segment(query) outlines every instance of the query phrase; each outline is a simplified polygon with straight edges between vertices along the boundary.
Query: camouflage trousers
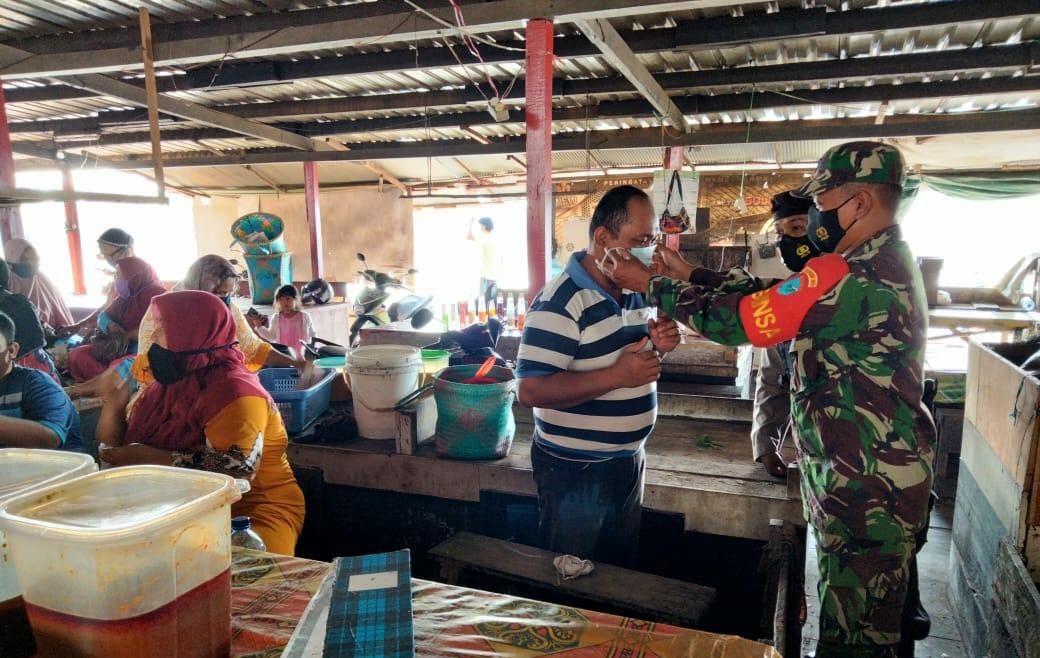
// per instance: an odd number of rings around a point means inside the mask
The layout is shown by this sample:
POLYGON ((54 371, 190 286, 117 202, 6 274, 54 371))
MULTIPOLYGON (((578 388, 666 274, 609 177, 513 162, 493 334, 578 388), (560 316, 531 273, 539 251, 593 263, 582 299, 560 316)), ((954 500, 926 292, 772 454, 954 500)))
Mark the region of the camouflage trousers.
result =
POLYGON ((815 658, 841 657, 846 658, 895 658, 900 638, 901 619, 908 588, 910 562, 915 552, 915 532, 888 515, 878 514, 878 518, 871 519, 872 538, 854 537, 840 518, 830 517, 825 528, 811 526, 816 540, 820 578, 818 588, 821 609, 819 641, 815 658))

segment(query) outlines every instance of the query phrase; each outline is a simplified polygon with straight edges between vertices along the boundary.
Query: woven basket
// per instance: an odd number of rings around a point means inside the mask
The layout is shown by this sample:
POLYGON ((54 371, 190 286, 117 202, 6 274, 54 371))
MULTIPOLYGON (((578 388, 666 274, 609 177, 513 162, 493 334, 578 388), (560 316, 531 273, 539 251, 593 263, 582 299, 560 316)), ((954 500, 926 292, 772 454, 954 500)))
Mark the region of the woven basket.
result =
POLYGON ((497 382, 489 384, 464 384, 460 382, 473 376, 480 365, 463 365, 446 368, 435 376, 434 395, 438 413, 436 428, 435 445, 438 454, 445 457, 472 460, 501 458, 507 455, 510 449, 516 426, 512 410, 517 381, 511 368, 493 367, 486 377, 497 382))

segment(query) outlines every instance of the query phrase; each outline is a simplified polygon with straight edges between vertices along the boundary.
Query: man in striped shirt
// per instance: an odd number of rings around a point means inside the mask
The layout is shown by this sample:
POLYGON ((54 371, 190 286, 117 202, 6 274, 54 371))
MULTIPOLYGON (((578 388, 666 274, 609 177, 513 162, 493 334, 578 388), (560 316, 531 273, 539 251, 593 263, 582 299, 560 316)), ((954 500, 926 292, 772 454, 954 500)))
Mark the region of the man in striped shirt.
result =
POLYGON ((540 540, 546 549, 620 565, 632 565, 637 557, 645 462, 643 445, 654 426, 657 411, 656 382, 660 373, 660 355, 675 348, 679 342, 678 328, 671 319, 653 320, 640 293, 622 291, 599 268, 612 250, 624 250, 648 264, 653 253, 654 211, 647 194, 630 185, 611 189, 597 205, 590 226, 590 250, 574 253, 564 272, 551 280, 533 301, 527 316, 518 358, 519 402, 534 409, 536 426, 531 457, 538 492, 540 540))

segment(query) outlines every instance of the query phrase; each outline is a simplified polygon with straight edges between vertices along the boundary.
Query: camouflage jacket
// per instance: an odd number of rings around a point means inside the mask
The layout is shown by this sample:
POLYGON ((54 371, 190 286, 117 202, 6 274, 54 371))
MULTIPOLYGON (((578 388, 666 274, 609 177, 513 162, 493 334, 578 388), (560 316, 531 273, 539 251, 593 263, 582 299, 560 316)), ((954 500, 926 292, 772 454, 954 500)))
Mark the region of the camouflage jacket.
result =
MULTIPOLYGON (((932 452, 935 439, 934 423, 922 402, 924 353, 927 330, 927 309, 920 272, 896 225, 877 234, 847 256, 848 272, 813 302, 799 324, 792 348, 791 410, 799 450, 803 499, 807 518, 819 528, 827 528, 831 517, 840 518, 853 534, 865 537, 880 511, 905 529, 917 531, 925 521, 932 476, 932 452)), ((675 281, 661 277, 651 278, 646 302, 716 342, 733 345, 749 342, 739 311, 742 298, 780 283, 756 279, 738 268, 710 285, 675 281)))

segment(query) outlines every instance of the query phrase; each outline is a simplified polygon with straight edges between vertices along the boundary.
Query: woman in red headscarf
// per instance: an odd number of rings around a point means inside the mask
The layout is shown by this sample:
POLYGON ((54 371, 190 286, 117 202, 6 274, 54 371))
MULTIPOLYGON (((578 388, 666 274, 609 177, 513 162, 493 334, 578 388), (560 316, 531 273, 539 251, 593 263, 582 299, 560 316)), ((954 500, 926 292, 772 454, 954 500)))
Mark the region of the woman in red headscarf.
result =
POLYGON ((304 500, 286 457, 287 434, 278 409, 256 375, 246 367, 242 352, 236 348, 236 326, 229 309, 220 298, 202 291, 180 291, 155 297, 151 311, 156 324, 148 357, 154 383, 143 390, 126 420, 126 408, 131 393, 125 381, 106 397, 97 428, 98 441, 109 446, 101 450, 101 460, 117 466, 132 464, 162 464, 213 471, 251 480, 251 490, 231 508, 234 515, 250 515, 253 527, 271 552, 292 555, 304 518, 304 500))
POLYGON ((68 372, 76 382, 84 382, 104 372, 108 365, 126 356, 135 354, 139 327, 152 299, 166 291, 157 274, 145 261, 135 257, 121 259, 116 265, 115 291, 117 296, 103 310, 97 318, 98 333, 90 343, 76 348, 68 354, 68 372))

